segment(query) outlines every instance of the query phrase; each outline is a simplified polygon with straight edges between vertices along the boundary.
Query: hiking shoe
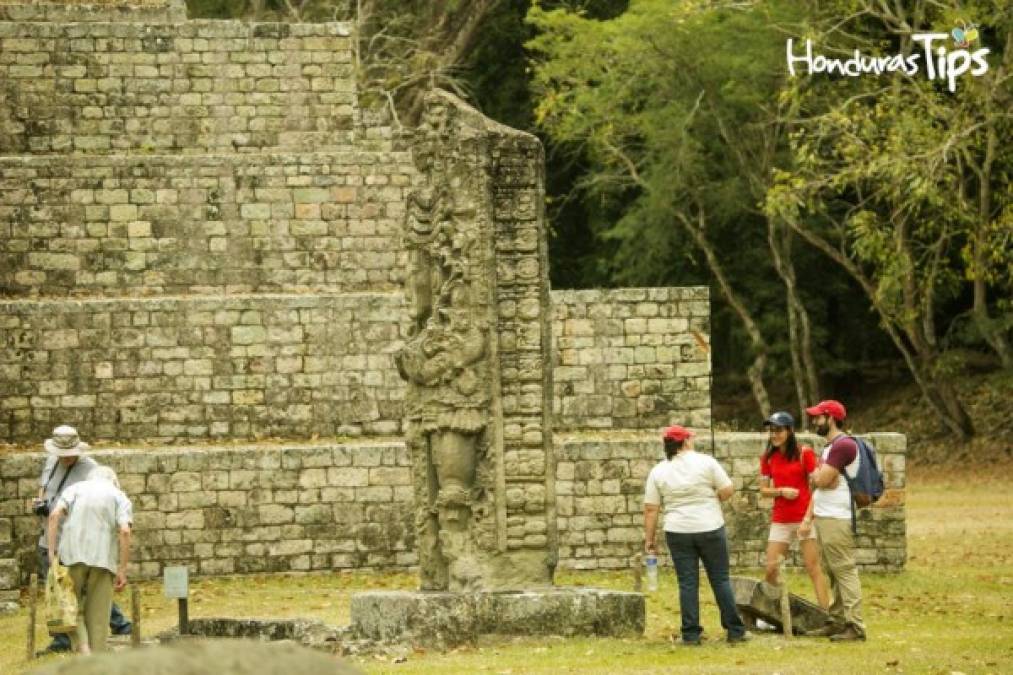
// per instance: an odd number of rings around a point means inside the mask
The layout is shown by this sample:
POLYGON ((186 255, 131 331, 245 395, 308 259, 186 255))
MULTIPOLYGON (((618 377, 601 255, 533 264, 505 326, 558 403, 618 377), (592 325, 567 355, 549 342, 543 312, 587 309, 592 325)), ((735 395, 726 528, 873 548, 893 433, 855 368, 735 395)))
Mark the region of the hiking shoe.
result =
POLYGON ((727 638, 727 642, 730 644, 738 644, 748 642, 752 640, 752 635, 747 631, 740 635, 733 636, 729 635, 727 638))
POLYGON ((806 632, 804 636, 811 637, 831 637, 844 631, 846 627, 845 625, 834 623, 826 623, 823 627, 806 632))
POLYGON ((866 637, 864 633, 852 625, 848 625, 844 630, 836 634, 830 636, 830 641, 835 642, 860 641, 865 641, 866 637))

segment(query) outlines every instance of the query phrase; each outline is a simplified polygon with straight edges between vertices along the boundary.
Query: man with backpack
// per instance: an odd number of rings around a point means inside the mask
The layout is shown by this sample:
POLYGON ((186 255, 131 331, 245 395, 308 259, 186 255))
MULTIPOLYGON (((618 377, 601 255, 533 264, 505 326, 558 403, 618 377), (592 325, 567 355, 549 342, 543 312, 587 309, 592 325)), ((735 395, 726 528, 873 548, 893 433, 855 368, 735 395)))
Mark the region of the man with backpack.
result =
POLYGON ((800 536, 806 536, 814 525, 821 551, 823 568, 830 582, 832 603, 829 609, 831 620, 822 628, 812 632, 808 635, 829 636, 832 642, 865 641, 866 633, 861 614, 862 591, 855 556, 855 549, 852 487, 848 484, 857 478, 862 458, 857 441, 842 430, 847 411, 842 403, 834 400, 826 400, 806 410, 817 433, 828 441, 821 452, 821 464, 812 476, 815 489, 807 512, 799 529, 800 536))

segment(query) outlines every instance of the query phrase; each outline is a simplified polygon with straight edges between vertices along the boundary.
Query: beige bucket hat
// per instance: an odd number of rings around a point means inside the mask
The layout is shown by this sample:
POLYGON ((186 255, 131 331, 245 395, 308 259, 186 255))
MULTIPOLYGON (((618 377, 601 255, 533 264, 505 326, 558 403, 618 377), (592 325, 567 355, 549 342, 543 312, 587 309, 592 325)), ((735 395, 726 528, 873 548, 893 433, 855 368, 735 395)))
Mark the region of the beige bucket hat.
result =
POLYGON ((44 442, 44 446, 47 452, 58 458, 64 457, 79 456, 91 449, 90 446, 80 440, 77 430, 70 426, 63 425, 55 428, 52 433, 52 437, 48 439, 44 442))

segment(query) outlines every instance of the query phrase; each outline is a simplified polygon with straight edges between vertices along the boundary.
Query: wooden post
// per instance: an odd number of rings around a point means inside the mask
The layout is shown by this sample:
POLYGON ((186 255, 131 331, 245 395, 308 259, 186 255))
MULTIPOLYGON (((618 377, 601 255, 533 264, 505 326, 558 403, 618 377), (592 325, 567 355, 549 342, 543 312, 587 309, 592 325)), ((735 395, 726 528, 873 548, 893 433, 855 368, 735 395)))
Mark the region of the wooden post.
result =
POLYGON ((36 619, 36 601, 37 597, 38 577, 34 572, 30 577, 30 582, 28 596, 28 625, 26 655, 26 660, 31 662, 35 657, 35 641, 36 619))
POLYGON ((643 555, 638 553, 633 558, 632 572, 633 578, 633 592, 641 592, 642 590, 643 555))
POLYGON ((784 638, 790 641, 793 637, 792 621, 790 607, 790 596, 787 579, 784 569, 785 556, 781 555, 778 561, 778 574, 781 588, 780 603, 780 611, 784 638))
POLYGON ((131 642, 133 647, 139 647, 141 643, 141 613, 140 594, 138 586, 131 584, 131 615, 132 623, 131 642))

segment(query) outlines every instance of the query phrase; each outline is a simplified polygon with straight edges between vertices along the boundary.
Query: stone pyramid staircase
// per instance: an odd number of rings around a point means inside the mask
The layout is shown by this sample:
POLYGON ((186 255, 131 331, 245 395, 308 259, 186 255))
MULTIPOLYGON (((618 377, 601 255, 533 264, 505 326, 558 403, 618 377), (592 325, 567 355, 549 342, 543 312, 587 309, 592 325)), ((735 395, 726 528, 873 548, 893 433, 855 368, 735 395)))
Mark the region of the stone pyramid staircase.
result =
POLYGON ((0 351, 0 442, 37 443, 58 423, 76 424, 89 439, 162 443, 202 439, 394 434, 400 430, 402 388, 387 350, 398 336, 404 256, 398 243, 405 193, 415 174, 406 152, 395 149, 389 128, 366 126, 358 109, 350 23, 290 24, 187 20, 182 0, 103 4, 16 4, 0 1, 0 351))

